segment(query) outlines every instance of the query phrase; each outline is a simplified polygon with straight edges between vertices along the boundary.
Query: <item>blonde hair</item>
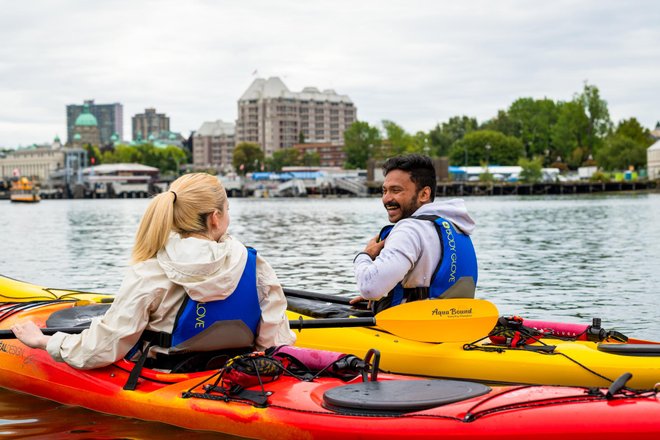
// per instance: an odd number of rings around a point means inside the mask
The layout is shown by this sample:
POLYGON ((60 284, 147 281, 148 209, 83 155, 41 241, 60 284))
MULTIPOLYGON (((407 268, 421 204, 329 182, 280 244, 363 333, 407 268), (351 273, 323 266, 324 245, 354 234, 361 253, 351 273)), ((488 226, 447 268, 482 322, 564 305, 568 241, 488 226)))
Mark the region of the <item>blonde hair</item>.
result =
POLYGON ((156 195, 149 204, 141 220, 136 236, 132 254, 133 263, 142 262, 154 257, 165 245, 171 232, 186 233, 203 233, 207 231, 206 219, 209 214, 217 210, 224 216, 224 209, 227 198, 225 190, 218 178, 206 173, 192 173, 180 177, 171 184, 169 191, 156 195))

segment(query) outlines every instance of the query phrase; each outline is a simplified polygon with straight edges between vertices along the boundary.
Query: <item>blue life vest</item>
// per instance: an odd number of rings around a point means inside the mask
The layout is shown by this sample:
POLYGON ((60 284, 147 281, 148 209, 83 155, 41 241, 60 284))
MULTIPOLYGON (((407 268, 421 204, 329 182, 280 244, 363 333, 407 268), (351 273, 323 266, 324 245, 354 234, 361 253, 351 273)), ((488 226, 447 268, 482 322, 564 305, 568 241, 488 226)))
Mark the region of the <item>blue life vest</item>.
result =
MULTIPOLYGON (((439 216, 425 215, 409 218, 425 221, 432 221, 438 233, 441 249, 441 255, 440 260, 432 276, 430 286, 423 286, 412 288, 404 288, 401 280, 389 294, 390 302, 389 306, 395 306, 400 304, 404 298, 408 297, 407 292, 414 291, 420 294, 416 299, 427 298, 440 298, 462 278, 470 278, 474 286, 476 286, 478 275, 477 259, 473 244, 469 236, 458 232, 451 222, 439 216)), ((387 225, 380 231, 380 241, 384 240, 388 236, 394 225, 387 225)))
MULTIPOLYGON (((256 337, 257 329, 261 316, 261 312, 256 283, 256 257, 257 253, 255 249, 247 248, 248 256, 245 268, 235 291, 225 299, 207 302, 199 302, 186 297, 177 316, 172 333, 171 346, 175 347, 201 333, 216 323, 239 325, 239 329, 251 332, 251 345, 256 337)), ((233 348, 230 334, 225 334, 213 339, 217 341, 225 338, 229 341, 226 348, 233 348)), ((224 347, 215 347, 212 349, 219 349, 224 347)), ((250 338, 242 337, 243 341, 250 338)), ((220 346, 224 342, 219 341, 220 346)))

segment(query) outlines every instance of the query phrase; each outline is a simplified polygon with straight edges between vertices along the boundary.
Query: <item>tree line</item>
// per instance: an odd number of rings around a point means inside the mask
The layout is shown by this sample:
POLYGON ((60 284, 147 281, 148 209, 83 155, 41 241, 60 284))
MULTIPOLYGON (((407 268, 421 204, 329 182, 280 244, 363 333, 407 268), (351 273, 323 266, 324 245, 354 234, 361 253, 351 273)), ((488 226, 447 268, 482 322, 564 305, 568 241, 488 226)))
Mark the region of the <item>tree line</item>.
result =
POLYGON ((86 144, 84 147, 87 152, 90 164, 95 165, 121 163, 138 163, 160 169, 160 174, 178 176, 180 166, 190 162, 190 153, 186 150, 173 145, 169 145, 164 147, 158 147, 151 143, 144 143, 139 145, 128 145, 124 144, 104 146, 100 148, 98 146, 86 144))
POLYGON ((476 118, 467 116, 454 116, 427 132, 407 133, 402 127, 391 121, 382 121, 382 129, 365 122, 355 122, 345 133, 346 168, 365 168, 369 159, 384 159, 393 155, 408 153, 419 153, 437 157, 445 156, 449 158, 450 165, 458 166, 493 165, 516 165, 533 161, 545 166, 557 167, 563 170, 576 169, 581 166, 597 165, 605 170, 615 170, 644 167, 646 163, 646 150, 653 142, 650 131, 633 118, 623 120, 614 125, 610 119, 607 102, 601 98, 598 87, 585 83, 583 90, 568 101, 554 101, 550 99, 519 98, 505 110, 499 110, 496 116, 480 124, 476 118))

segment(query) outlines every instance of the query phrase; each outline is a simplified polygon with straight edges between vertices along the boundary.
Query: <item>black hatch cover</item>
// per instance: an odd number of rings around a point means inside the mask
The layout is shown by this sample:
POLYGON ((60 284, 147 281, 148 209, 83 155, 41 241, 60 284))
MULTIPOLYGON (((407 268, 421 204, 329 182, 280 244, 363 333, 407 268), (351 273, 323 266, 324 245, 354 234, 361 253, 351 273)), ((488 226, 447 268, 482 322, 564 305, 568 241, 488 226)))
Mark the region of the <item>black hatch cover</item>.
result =
POLYGON ((471 382, 448 380, 395 380, 391 381, 369 381, 332 388, 324 393, 324 406, 329 409, 340 412, 353 413, 402 413, 419 411, 479 396, 490 392, 491 388, 482 384, 471 382))

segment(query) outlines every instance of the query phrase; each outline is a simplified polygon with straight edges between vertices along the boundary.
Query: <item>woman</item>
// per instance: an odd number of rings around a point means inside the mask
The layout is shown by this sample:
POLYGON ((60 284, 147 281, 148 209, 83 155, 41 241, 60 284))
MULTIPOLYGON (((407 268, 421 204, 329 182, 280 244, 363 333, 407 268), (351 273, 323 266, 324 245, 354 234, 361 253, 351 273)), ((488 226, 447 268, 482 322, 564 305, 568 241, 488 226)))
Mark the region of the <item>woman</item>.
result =
POLYGON ((63 361, 75 368, 86 369, 106 366, 126 356, 133 347, 144 348, 144 334, 169 335, 171 344, 159 344, 155 351, 168 354, 248 347, 260 350, 273 346, 293 343, 296 339, 285 316, 286 298, 274 272, 268 263, 227 233, 229 222, 228 202, 225 190, 217 178, 206 173, 195 173, 182 176, 172 183, 169 191, 157 195, 150 203, 140 223, 132 254, 132 264, 111 306, 103 317, 94 320, 88 329, 79 334, 58 333, 46 337, 32 321, 15 324, 11 329, 19 340, 30 347, 44 349, 57 361, 63 361))

